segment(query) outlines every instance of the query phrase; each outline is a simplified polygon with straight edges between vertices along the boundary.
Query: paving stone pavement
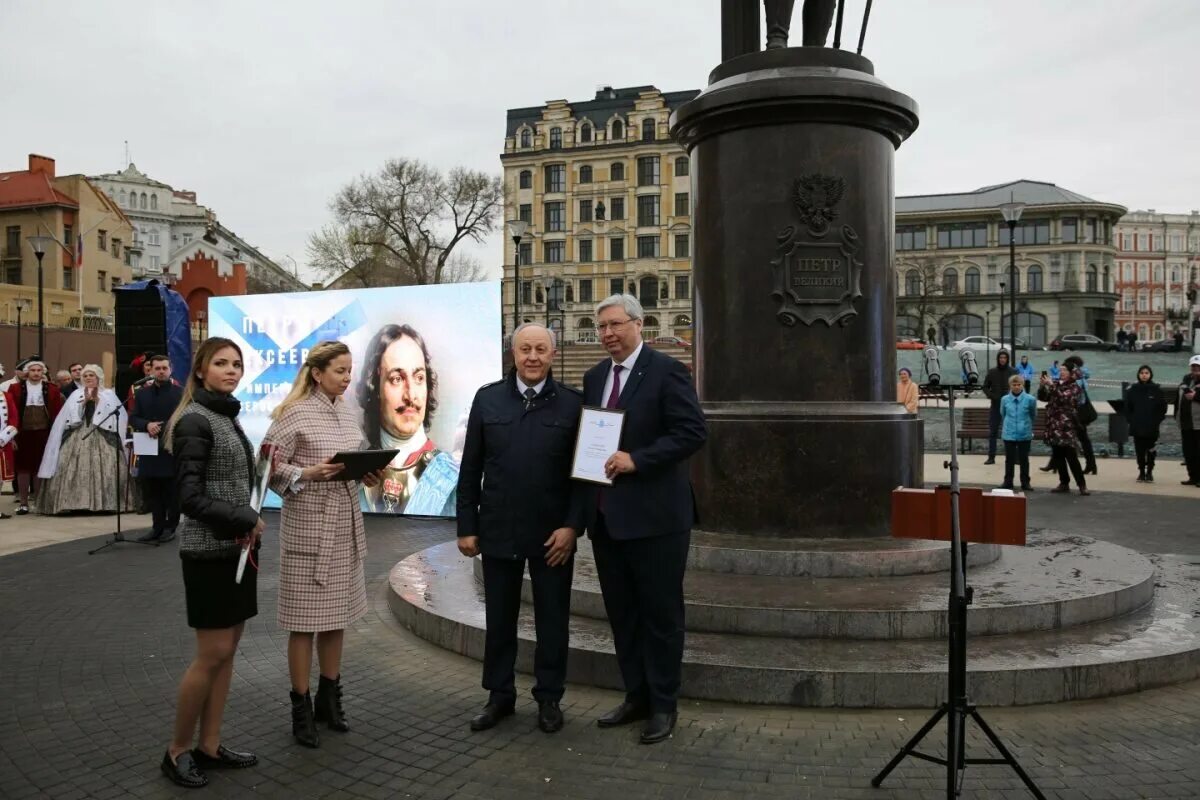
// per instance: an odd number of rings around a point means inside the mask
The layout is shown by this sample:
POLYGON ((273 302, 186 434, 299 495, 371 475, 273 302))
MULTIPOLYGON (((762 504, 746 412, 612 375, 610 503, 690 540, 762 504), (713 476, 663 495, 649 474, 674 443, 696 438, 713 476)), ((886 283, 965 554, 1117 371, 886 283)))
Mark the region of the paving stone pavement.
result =
MULTIPOLYGON (((909 759, 877 790, 869 780, 931 713, 925 708, 906 712, 819 710, 683 702, 674 740, 652 747, 638 746, 634 730, 599 731, 593 718, 619 701, 617 693, 570 685, 564 703, 567 726, 550 737, 535 729, 535 706, 525 693, 516 715, 487 733, 471 734, 466 723, 483 702, 478 664, 429 645, 399 627, 386 606, 387 571, 400 557, 453 536, 448 522, 372 519, 368 521, 370 612, 347 636, 344 682, 352 733, 324 733, 321 750, 306 750, 290 740, 284 633, 274 624, 278 561, 267 547, 260 582, 260 615, 248 624, 240 649, 224 730, 228 745, 256 750, 262 762, 254 769, 214 774, 202 797, 359 798, 660 798, 919 799, 945 797, 940 767, 909 759)), ((177 682, 193 652, 193 634, 185 625, 179 562, 174 547, 113 549, 89 558, 85 553, 99 538, 46 546, 0 559, 0 798, 156 798, 188 795, 163 779, 157 768, 171 727, 177 682)), ((1051 799, 1200 798, 1200 682, 1130 696, 1060 705, 984 710, 985 716, 1051 799)), ((1016 776, 1003 767, 980 766, 967 771, 963 797, 1028 798, 1016 776)), ((1142 537, 1146 548, 1195 553, 1177 533, 1169 543, 1142 537)), ((1196 513, 1178 500, 1165 531, 1178 531, 1196 513)), ((984 746, 972 730, 972 754, 983 755, 984 746)), ((519 676, 519 689, 528 690, 530 678, 519 676)))

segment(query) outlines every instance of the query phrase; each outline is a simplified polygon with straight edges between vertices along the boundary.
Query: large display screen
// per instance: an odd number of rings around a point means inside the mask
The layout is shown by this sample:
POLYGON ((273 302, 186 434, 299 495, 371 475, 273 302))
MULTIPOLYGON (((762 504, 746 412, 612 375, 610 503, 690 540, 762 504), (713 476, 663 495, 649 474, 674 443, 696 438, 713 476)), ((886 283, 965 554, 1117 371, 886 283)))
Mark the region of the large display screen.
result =
MULTIPOLYGON (((354 380, 344 399, 359 413, 366 448, 401 450, 385 472, 382 486, 361 493, 364 512, 453 517, 458 468, 470 405, 478 387, 501 378, 502 338, 499 282, 490 282, 209 298, 209 335, 229 338, 242 346, 246 371, 236 397, 242 402, 241 422, 256 451, 269 428, 271 410, 286 396, 310 348, 322 340, 338 340, 348 345, 354 360, 354 380)), ((280 498, 270 495, 265 505, 278 507, 280 498)))

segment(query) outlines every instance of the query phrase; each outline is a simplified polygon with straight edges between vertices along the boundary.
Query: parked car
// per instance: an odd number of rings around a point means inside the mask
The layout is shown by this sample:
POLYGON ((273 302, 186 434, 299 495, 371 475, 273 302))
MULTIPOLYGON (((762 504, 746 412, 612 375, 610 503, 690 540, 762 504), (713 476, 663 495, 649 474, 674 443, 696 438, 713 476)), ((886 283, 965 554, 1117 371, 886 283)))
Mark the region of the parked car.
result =
POLYGON ((1096 336, 1088 334, 1071 334, 1058 336, 1047 345, 1047 349, 1055 351, 1088 350, 1115 352, 1119 349, 1117 343, 1106 341, 1096 336))
POLYGON ((1140 344, 1140 351, 1147 352, 1176 352, 1177 348, 1173 338, 1164 339, 1144 342, 1140 344))
POLYGON ((653 339, 651 343, 654 344, 663 344, 680 346, 686 348, 692 348, 692 342, 677 336, 660 336, 653 339))
POLYGON ((896 350, 923 350, 926 345, 922 339, 912 336, 897 336, 896 350))

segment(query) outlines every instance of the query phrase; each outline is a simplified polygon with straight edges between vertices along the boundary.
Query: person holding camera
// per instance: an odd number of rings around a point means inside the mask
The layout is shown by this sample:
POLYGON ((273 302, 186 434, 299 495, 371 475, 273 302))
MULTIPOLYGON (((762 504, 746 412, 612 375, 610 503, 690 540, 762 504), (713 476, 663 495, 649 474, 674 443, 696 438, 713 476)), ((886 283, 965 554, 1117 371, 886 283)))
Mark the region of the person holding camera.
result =
POLYGON ((1078 382, 1081 377, 1079 373, 1064 366, 1060 380, 1054 383, 1046 376, 1042 375, 1038 398, 1046 401, 1046 424, 1044 440, 1052 449, 1052 463, 1056 466, 1060 480, 1059 485, 1051 493, 1070 493, 1068 470, 1075 480, 1081 496, 1089 495, 1083 471, 1080 465, 1076 449, 1078 445, 1078 420, 1079 398, 1082 392, 1078 382))

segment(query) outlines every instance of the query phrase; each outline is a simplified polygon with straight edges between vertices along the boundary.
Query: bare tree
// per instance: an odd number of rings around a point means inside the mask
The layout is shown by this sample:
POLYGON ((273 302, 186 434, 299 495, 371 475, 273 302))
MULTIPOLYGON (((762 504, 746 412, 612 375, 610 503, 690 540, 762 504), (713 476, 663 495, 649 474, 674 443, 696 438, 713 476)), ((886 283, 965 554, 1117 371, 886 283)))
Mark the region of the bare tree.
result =
POLYGON ((932 261, 922 261, 917 263, 901 265, 900 280, 905 290, 903 298, 898 306, 898 313, 916 317, 918 321, 918 336, 926 336, 926 324, 932 324, 936 329, 950 308, 945 298, 940 268, 932 261), (914 270, 918 273, 919 285, 914 288, 909 279, 909 274, 914 270), (915 288, 916 292, 909 291, 915 288))
POLYGON ((496 228, 502 212, 503 194, 499 177, 459 167, 444 173, 415 159, 389 160, 378 173, 362 176, 341 189, 330 203, 335 221, 309 238, 310 264, 323 275, 339 275, 356 269, 366 285, 398 285, 442 283, 481 279, 484 271, 470 258, 451 258, 457 246, 467 239, 480 243, 496 228))

